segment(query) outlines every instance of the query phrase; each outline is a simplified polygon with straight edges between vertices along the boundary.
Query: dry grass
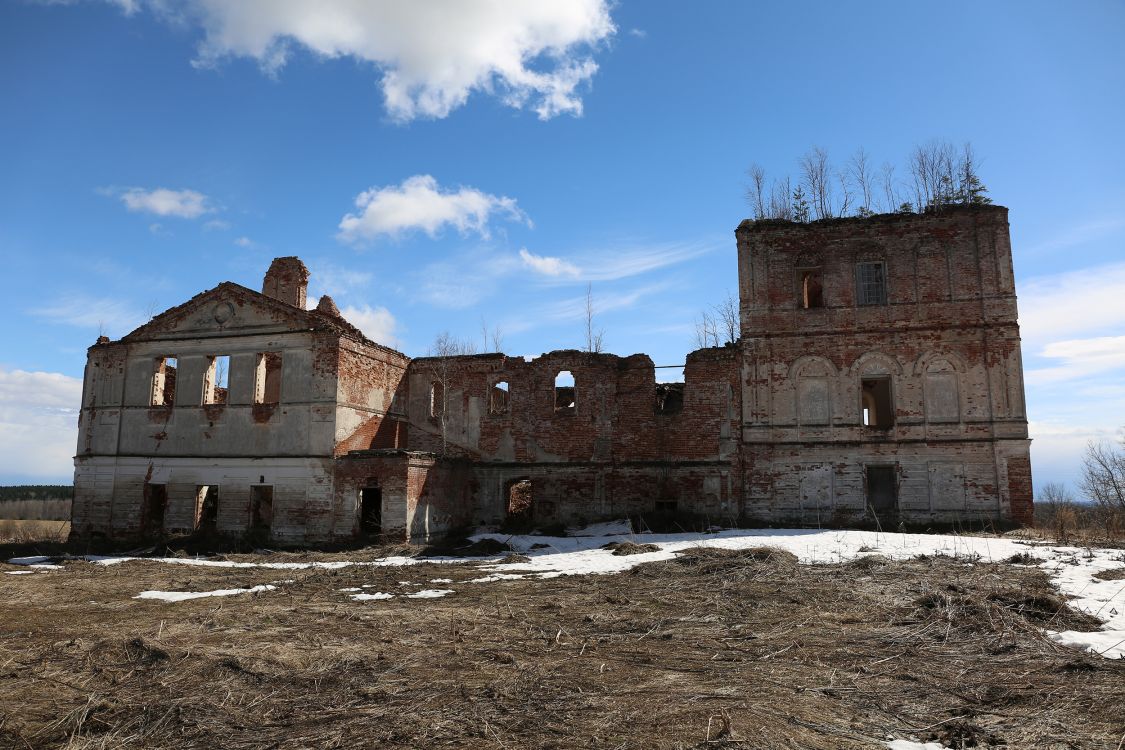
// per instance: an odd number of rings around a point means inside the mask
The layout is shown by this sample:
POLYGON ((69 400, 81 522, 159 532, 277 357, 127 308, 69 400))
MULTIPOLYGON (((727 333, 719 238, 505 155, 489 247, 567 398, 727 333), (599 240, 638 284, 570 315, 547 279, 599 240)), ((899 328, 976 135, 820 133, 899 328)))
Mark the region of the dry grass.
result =
POLYGON ((28 544, 41 543, 60 544, 66 541, 70 530, 70 521, 34 520, 22 520, 0 519, 0 543, 28 544))
POLYGON ((952 747, 1117 748, 1125 731, 1125 662, 1090 658, 1043 638, 1040 628, 1094 628, 1092 620, 1065 607, 1039 570, 938 558, 893 563, 874 555, 842 565, 802 566, 786 553, 764 548, 734 552, 702 548, 619 575, 471 584, 481 564, 295 571, 239 570, 132 562, 110 567, 70 562, 66 571, 0 577, 0 747, 39 748, 584 748, 878 748, 889 733, 943 741, 952 747), (204 590, 247 587, 291 577, 272 593, 169 604, 131 599, 140 589, 204 590), (369 591, 404 593, 436 578, 454 578, 448 598, 356 602, 337 589, 370 585, 369 591))

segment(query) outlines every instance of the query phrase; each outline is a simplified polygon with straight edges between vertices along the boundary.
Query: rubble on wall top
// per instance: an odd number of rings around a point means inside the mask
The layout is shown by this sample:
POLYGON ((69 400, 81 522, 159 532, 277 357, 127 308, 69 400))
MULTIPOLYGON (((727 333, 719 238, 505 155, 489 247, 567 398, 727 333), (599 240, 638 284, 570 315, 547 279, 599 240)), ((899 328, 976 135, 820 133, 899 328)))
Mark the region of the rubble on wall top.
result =
POLYGON ((957 214, 976 213, 1007 215, 1008 207, 992 204, 952 204, 944 206, 939 210, 929 209, 922 213, 910 212, 895 212, 876 214, 867 217, 851 216, 820 219, 807 222, 799 222, 783 219, 744 219, 736 228, 736 233, 794 229, 798 230, 815 231, 826 228, 850 225, 885 225, 914 222, 932 222, 947 218, 957 214))

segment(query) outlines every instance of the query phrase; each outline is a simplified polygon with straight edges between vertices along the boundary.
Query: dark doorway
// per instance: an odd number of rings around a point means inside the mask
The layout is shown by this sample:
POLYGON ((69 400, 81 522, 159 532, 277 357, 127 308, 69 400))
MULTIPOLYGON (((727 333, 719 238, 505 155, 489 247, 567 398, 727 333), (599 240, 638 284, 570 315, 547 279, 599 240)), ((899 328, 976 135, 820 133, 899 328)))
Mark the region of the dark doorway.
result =
POLYGON ((268 536, 272 525, 273 511, 273 487, 269 485, 252 485, 250 489, 250 532, 268 536))
POLYGON ((217 525, 219 494, 219 486, 197 486, 197 522, 196 526, 198 530, 207 531, 214 531, 217 525))
POLYGON ((516 532, 530 530, 532 526, 534 513, 534 506, 533 485, 531 479, 523 478, 510 481, 507 486, 505 529, 516 532))
POLYGON ((360 490, 360 530, 363 535, 377 535, 381 533, 382 528, 382 501, 381 488, 374 484, 370 484, 360 490))
POLYGON ((166 485, 145 483, 144 487, 141 520, 141 533, 146 536, 158 535, 163 531, 164 525, 165 512, 167 505, 167 490, 166 485))
POLYGON ((882 522, 894 517, 897 512, 897 483, 896 468, 892 466, 865 466, 866 478, 867 500, 868 510, 882 522))

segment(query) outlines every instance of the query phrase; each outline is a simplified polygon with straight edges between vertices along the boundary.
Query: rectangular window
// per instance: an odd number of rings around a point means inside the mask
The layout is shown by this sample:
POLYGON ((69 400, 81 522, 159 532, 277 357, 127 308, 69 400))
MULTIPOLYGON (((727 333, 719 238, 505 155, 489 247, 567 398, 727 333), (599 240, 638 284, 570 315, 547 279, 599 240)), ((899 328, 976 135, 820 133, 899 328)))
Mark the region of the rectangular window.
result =
POLYGON ((499 381, 492 386, 490 397, 490 414, 499 414, 508 413, 510 402, 509 384, 505 381, 499 381))
POLYGON ((229 391, 228 393, 230 359, 229 355, 217 355, 209 357, 209 364, 204 376, 203 391, 203 405, 221 405, 229 403, 229 391))
POLYGON ((892 399, 891 380, 889 376, 862 378, 861 397, 862 421, 865 426, 872 429, 890 429, 894 424, 894 413, 892 399))
POLYGON ((798 298, 799 306, 804 309, 824 308, 822 273, 820 268, 798 270, 798 298))
POLYGON ((886 287, 886 275, 885 264, 881 261, 865 262, 857 264, 857 305, 885 305, 887 300, 886 287))
POLYGON ((159 357, 155 361, 150 405, 160 407, 169 407, 174 406, 177 368, 177 359, 173 357, 159 357))
POLYGON ((257 361, 255 383, 255 395, 254 404, 278 404, 280 399, 282 364, 282 354, 277 352, 265 352, 257 354, 257 361))

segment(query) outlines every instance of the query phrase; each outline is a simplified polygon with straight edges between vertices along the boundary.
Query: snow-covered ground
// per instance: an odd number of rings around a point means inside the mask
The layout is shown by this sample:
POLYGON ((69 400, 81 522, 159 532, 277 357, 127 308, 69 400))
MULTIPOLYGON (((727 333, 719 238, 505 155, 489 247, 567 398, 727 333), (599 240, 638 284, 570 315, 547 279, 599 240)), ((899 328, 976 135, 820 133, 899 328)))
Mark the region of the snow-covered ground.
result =
MULTIPOLYGON (((770 529, 766 530, 721 530, 713 533, 631 534, 627 521, 595 525, 563 537, 480 533, 471 540, 495 539, 530 557, 528 562, 503 563, 499 558, 426 558, 390 557, 372 561, 282 562, 240 562, 192 558, 84 557, 98 565, 115 565, 132 559, 178 565, 278 570, 337 569, 354 566, 390 567, 434 563, 471 565, 485 574, 465 583, 477 585, 530 578, 619 573, 642 563, 670 559, 686 548, 705 546, 735 550, 764 545, 789 551, 803 563, 839 563, 872 553, 895 559, 909 559, 922 555, 949 555, 969 562, 1004 562, 1023 552, 1035 559, 1034 565, 1044 569, 1060 592, 1068 597, 1071 605, 1104 621, 1103 630, 1091 633, 1068 631, 1047 634, 1059 643, 1115 658, 1125 657, 1125 580, 1102 580, 1095 577, 1098 572, 1125 567, 1125 554, 1122 550, 1077 548, 1046 545, 1010 538, 971 536, 887 533, 852 530, 770 529), (618 557, 602 547, 611 541, 627 541, 657 545, 659 551, 618 557)), ((231 594, 215 592, 144 592, 167 601, 250 592, 233 589, 231 594), (155 594, 182 595, 180 599, 169 599, 155 594)), ((15 558, 8 562, 37 568, 61 567, 44 557, 15 558)), ((453 589, 430 589, 400 596, 425 598, 448 595, 453 589)), ((351 593, 355 600, 387 599, 396 595, 380 593, 351 593)), ((450 579, 433 579, 431 583, 447 583, 450 579)))

